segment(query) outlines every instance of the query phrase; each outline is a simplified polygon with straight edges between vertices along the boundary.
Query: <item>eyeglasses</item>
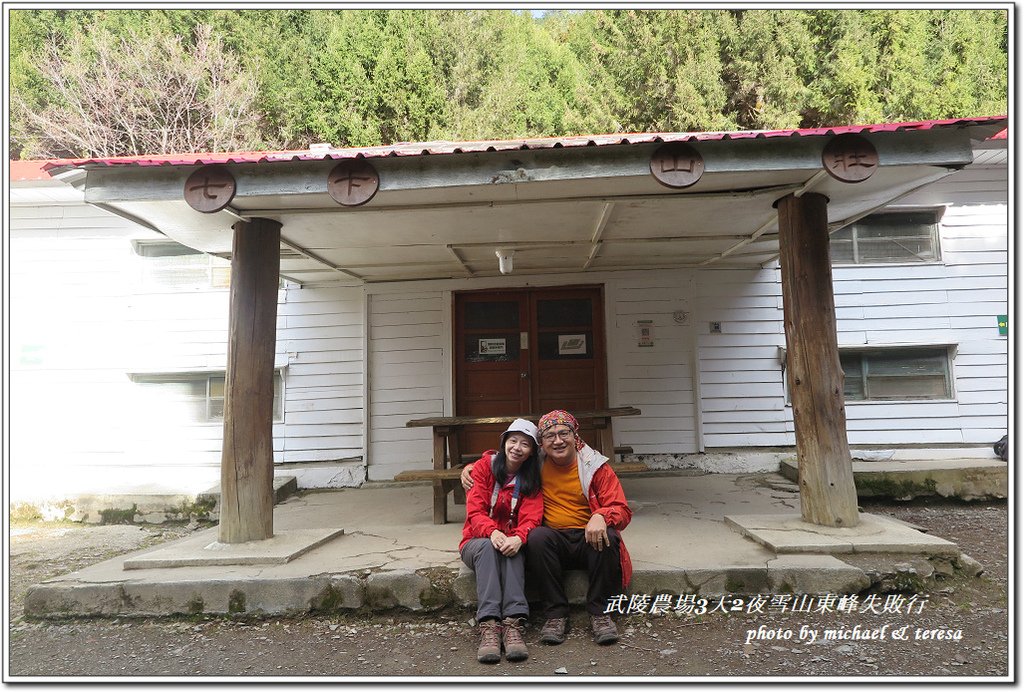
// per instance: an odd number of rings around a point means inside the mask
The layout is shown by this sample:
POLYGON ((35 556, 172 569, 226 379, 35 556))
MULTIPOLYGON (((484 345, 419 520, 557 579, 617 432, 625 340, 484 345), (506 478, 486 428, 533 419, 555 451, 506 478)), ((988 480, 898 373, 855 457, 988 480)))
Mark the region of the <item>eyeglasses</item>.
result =
POLYGON ((573 434, 572 430, 563 430, 561 431, 544 433, 540 438, 544 441, 553 441, 556 437, 566 442, 572 438, 573 434))

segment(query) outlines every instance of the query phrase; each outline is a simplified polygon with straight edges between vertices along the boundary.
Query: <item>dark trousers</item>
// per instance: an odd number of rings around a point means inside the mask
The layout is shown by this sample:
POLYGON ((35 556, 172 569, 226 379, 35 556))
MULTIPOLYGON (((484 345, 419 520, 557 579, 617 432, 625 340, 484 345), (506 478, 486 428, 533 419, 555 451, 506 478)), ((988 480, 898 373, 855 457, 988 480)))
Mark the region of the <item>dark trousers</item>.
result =
POLYGON ((462 548, 461 555, 463 562, 475 571, 478 606, 476 620, 480 622, 487 618, 502 619, 506 617, 526 617, 530 613, 525 593, 525 583, 524 554, 521 549, 514 557, 506 557, 494 548, 489 538, 475 538, 468 541, 462 548))
POLYGON ((565 569, 585 569, 589 575, 586 609, 592 615, 604 614, 608 599, 622 591, 618 532, 611 528, 607 529, 610 545, 601 551, 594 550, 584 539, 585 529, 558 529, 542 526, 531 531, 526 546, 528 575, 541 596, 541 613, 545 619, 567 617, 569 609, 563 578, 565 569))

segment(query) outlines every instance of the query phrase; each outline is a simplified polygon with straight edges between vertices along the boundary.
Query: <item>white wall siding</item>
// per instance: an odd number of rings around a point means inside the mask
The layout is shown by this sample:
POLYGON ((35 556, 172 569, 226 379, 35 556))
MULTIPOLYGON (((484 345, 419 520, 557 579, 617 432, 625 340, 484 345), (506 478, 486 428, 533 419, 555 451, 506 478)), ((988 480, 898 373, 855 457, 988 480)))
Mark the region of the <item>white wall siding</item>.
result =
MULTIPOLYGON (((984 444, 994 442, 1006 432, 1006 337, 998 336, 997 315, 1007 313, 1007 256, 1006 205, 1000 204, 949 206, 940 223, 941 264, 911 265, 834 266, 833 272, 837 306, 837 325, 840 346, 899 344, 954 344, 956 349, 952 363, 954 398, 952 402, 912 401, 882 405, 878 402, 846 402, 850 444, 984 444)), ((947 183, 946 194, 953 194, 947 183)))
POLYGON ((289 284, 278 307, 278 353, 286 360, 284 420, 279 441, 275 433, 275 458, 283 463, 351 460, 362 457, 365 461, 363 414, 364 399, 363 346, 364 340, 363 309, 364 293, 362 287, 302 288, 289 284))
POLYGON ((670 453, 692 453, 698 450, 694 378, 693 312, 695 307, 693 274, 691 270, 660 270, 620 276, 610 274, 605 286, 607 325, 609 406, 634 406, 642 410, 642 416, 614 419, 615 444, 631 446, 635 454, 670 453), (650 320, 653 328, 653 345, 649 347, 638 346, 638 320, 650 320), (681 324, 674 317, 674 313, 687 313, 681 324))
POLYGON ((433 286, 419 291, 410 286, 398 292, 384 291, 368 295, 368 374, 369 381, 368 480, 389 480, 402 470, 431 467, 432 449, 432 428, 406 428, 405 423, 410 419, 444 415, 446 392, 451 389, 445 380, 451 337, 445 327, 444 311, 450 309, 450 294, 433 286))
POLYGON ((782 319, 782 303, 779 270, 775 267, 766 269, 708 269, 698 273, 695 324, 700 357, 701 395, 704 440, 707 447, 773 446, 794 444, 791 413, 785 405, 783 375, 778 355, 785 342, 782 319), (710 333, 710 322, 721 323, 721 334, 710 333))
POLYGON ((217 442, 212 444, 210 426, 180 428, 161 424, 138 405, 138 391, 127 373, 151 360, 150 356, 195 328, 201 336, 167 369, 204 367, 211 349, 203 345, 210 325, 201 321, 210 313, 208 294, 189 304, 184 313, 161 304, 149 309, 142 297, 133 295, 140 282, 139 261, 129 242, 134 238, 157 239, 159 235, 81 203, 20 205, 11 204, 11 495, 24 498, 103 492, 127 484, 148 492, 203 490, 218 480, 220 428, 214 425, 217 442), (150 334, 175 332, 166 342, 150 334), (197 319, 192 325, 179 321, 184 315, 197 319), (215 447, 216 459, 209 458, 215 447))
MULTIPOLYGON (((220 421, 196 422, 187 409, 144 392, 131 378, 174 373, 222 373, 226 367, 229 291, 224 288, 166 289, 144 281, 145 259, 132 251, 132 239, 161 240, 163 236, 71 199, 66 204, 12 204, 11 269, 12 383, 12 476, 20 493, 105 492, 118 486, 143 492, 202 491, 219 481, 223 425, 220 421), (55 479, 36 491, 41 478, 55 479)), ((279 463, 348 460, 365 456, 363 414, 363 288, 357 287, 302 289, 292 286, 279 292, 276 362, 284 374, 284 420, 273 424, 274 460, 279 463)))

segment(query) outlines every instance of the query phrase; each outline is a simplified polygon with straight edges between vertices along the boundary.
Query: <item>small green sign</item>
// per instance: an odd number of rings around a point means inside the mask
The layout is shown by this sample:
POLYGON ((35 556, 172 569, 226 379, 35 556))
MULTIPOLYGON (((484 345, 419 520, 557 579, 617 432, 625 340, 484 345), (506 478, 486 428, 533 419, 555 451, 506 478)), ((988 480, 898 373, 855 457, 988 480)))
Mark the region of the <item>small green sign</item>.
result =
POLYGON ((1008 334, 1008 315, 997 315, 997 321, 999 332, 999 334, 1004 336, 1008 334))

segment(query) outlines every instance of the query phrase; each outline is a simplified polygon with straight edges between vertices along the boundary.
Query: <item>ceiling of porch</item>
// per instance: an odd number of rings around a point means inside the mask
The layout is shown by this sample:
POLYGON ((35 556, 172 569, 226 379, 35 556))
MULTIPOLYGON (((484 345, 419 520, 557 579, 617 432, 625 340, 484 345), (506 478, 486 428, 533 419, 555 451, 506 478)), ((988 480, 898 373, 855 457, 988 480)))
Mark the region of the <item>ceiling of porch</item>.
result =
POLYGON ((306 285, 355 280, 367 282, 493 276, 499 273, 496 250, 514 250, 514 275, 675 267, 763 265, 778 256, 778 224, 773 202, 789 194, 819 193, 829 198, 829 227, 839 228, 971 162, 971 140, 982 140, 1006 126, 1004 120, 993 119, 980 125, 863 133, 878 149, 880 166, 867 181, 846 184, 829 176, 822 167, 822 151, 831 133, 776 138, 689 140, 704 158, 706 169, 698 183, 683 189, 664 188, 650 173, 650 156, 664 140, 579 147, 547 147, 412 154, 418 145, 406 145, 401 155, 365 156, 380 173, 380 190, 365 206, 342 207, 327 194, 326 178, 342 155, 277 161, 234 159, 224 164, 236 179, 238 191, 228 209, 214 214, 197 213, 185 203, 182 192, 185 179, 198 168, 194 160, 159 166, 116 166, 87 162, 64 167, 86 191, 86 200, 155 228, 181 243, 222 256, 231 255, 232 225, 242 218, 266 217, 282 222, 281 275, 306 285))

